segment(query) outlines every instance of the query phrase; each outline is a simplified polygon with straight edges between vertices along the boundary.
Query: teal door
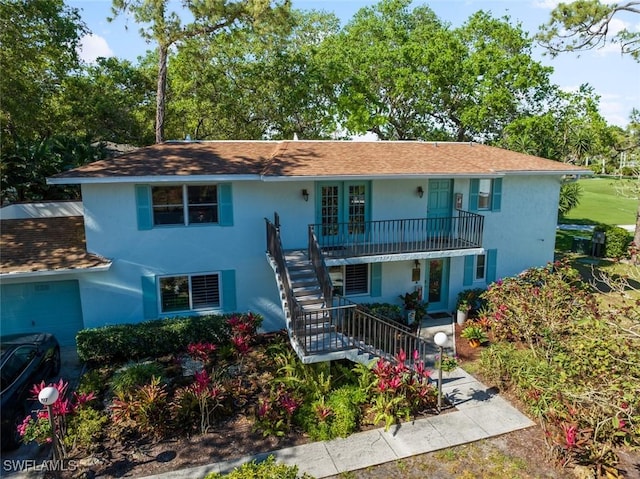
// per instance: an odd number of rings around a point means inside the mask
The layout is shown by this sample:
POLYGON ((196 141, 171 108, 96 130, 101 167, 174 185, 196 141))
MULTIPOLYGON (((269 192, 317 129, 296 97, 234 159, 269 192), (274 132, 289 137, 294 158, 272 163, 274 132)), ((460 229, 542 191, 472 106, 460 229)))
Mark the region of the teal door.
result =
POLYGON ((428 225, 429 231, 431 236, 439 236, 449 233, 451 227, 452 205, 452 180, 448 179, 430 179, 428 185, 428 194, 427 217, 429 220, 428 225))
POLYGON ((429 302, 428 307, 429 312, 446 311, 448 308, 448 298, 449 258, 441 258, 437 259, 426 259, 425 289, 426 293, 425 298, 429 302))
POLYGON ((78 281, 58 281, 12 284, 3 284, 0 288, 1 302, 0 307, 1 335, 19 333, 33 333, 38 332, 53 333, 62 346, 75 345, 75 336, 78 331, 83 328, 83 322, 78 281))
MULTIPOLYGON (((428 223, 428 234, 435 247, 443 247, 447 245, 451 230, 451 221, 453 200, 452 189, 452 179, 430 179, 428 185, 428 209, 427 213, 428 223)), ((448 292, 449 262, 448 258, 426 260, 425 289, 427 293, 426 298, 429 302, 428 311, 446 311, 448 306, 448 292)))
POLYGON ((370 182, 322 182, 317 185, 316 223, 320 225, 317 234, 323 245, 338 245, 360 241, 364 238, 366 223, 370 217, 370 182))

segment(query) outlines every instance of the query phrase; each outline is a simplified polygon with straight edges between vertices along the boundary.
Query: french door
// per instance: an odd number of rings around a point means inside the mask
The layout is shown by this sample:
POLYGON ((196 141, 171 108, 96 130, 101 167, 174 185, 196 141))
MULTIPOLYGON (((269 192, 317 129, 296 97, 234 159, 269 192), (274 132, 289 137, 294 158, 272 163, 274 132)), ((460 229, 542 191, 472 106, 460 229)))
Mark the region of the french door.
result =
POLYGON ((362 241, 364 237, 366 224, 370 217, 370 189, 369 182, 322 182, 317 185, 318 189, 316 211, 316 221, 320 226, 320 231, 317 233, 320 237, 322 244, 335 244, 341 242, 350 242, 362 241))

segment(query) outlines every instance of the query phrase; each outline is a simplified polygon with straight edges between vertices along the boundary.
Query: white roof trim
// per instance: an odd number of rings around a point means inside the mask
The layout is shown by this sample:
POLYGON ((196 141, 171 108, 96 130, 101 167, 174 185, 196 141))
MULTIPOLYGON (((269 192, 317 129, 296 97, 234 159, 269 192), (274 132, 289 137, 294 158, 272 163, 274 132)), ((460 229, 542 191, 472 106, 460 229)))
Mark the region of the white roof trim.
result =
POLYGON ((107 184, 140 183, 146 184, 153 183, 192 183, 215 182, 246 181, 256 181, 260 180, 260 175, 182 175, 160 176, 136 176, 128 177, 124 176, 110 177, 79 177, 57 178, 47 178, 47 184, 57 185, 68 184, 107 184))
POLYGON ((31 271, 25 272, 0 273, 0 279, 15 279, 44 277, 60 275, 77 274, 100 272, 108 271, 113 263, 109 262, 107 265, 85 268, 71 268, 52 270, 31 271))

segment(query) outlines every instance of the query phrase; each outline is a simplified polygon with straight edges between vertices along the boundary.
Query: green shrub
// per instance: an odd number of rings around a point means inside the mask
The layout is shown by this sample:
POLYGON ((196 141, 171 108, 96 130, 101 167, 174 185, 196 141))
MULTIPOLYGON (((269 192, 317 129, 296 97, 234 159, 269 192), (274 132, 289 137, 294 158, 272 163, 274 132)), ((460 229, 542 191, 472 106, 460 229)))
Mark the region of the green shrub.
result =
POLYGON ((210 315, 204 316, 167 318, 135 324, 121 324, 83 330, 79 331, 76 338, 79 357, 82 361, 95 364, 118 363, 150 357, 158 357, 168 354, 174 354, 186 349, 188 344, 202 341, 220 344, 228 342, 230 335, 230 328, 226 321, 234 315, 210 315))
POLYGON ((297 416, 303 428, 309 435, 312 440, 328 440, 338 437, 346 437, 356 431, 360 423, 361 415, 361 407, 367 400, 367 393, 356 386, 344 386, 331 392, 326 400, 322 398, 301 408, 297 416))
POLYGON ((616 226, 606 225, 598 225, 595 229, 595 231, 601 231, 605 233, 605 240, 604 255, 608 258, 622 258, 627 256, 629 247, 632 240, 632 235, 624 229, 616 226))
POLYGON ((116 396, 123 396, 132 393, 140 387, 151 382, 154 376, 160 378, 163 376, 163 369, 158 363, 152 362, 143 362, 141 363, 129 363, 122 368, 115 372, 110 381, 109 384, 116 396))
POLYGON ((298 470, 297 466, 290 466, 283 464, 276 464, 274 456, 270 455, 262 462, 253 461, 236 468, 231 472, 227 474, 211 473, 205 476, 205 479, 313 479, 313 477, 305 473, 302 476, 298 475, 298 470))
POLYGON ((104 433, 104 429, 109 421, 108 417, 104 412, 98 411, 90 407, 85 407, 77 409, 76 414, 70 416, 67 420, 67 429, 64 438, 64 442, 67 449, 79 448, 91 451, 95 447, 100 444, 101 437, 104 433))
POLYGON ((98 395, 102 394, 108 385, 108 380, 111 375, 112 371, 110 368, 101 368, 97 369, 89 369, 81 376, 77 390, 78 393, 88 394, 92 392, 98 395))

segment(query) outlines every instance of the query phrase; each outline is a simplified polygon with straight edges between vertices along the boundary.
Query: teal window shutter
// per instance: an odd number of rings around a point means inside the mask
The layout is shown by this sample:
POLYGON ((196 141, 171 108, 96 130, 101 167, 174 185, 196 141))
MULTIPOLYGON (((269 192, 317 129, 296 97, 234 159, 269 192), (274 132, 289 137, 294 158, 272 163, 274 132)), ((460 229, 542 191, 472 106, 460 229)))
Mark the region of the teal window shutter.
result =
POLYGON ((501 208, 502 184, 502 178, 497 178, 493 180, 492 191, 492 202, 491 207, 492 211, 499 212, 501 208))
POLYGON ((478 211, 479 183, 479 179, 470 179, 469 206, 469 211, 476 212, 478 211))
POLYGON ((497 256, 497 249, 489 249, 486 251, 487 265, 487 271, 486 278, 487 284, 495 282, 496 278, 497 256))
POLYGON ((472 285, 473 281, 474 263, 474 256, 464 256, 464 266, 463 285, 468 286, 472 285))
POLYGON ((158 307, 157 294, 156 277, 151 275, 141 277, 142 285, 143 307, 143 314, 145 319, 156 319, 158 316, 158 307))
POLYGON ((138 230, 149 230, 153 228, 152 202, 151 195, 151 190, 149 185, 135 185, 135 190, 137 213, 137 220, 138 230))
POLYGON ((382 263, 372 263, 370 266, 370 297, 380 297, 382 293, 381 291, 382 281, 382 263))
POLYGON ((232 185, 229 183, 225 183, 218 185, 219 195, 219 225, 224 226, 233 226, 233 218, 232 195, 232 185))
POLYGON ((222 285, 223 307, 224 311, 229 312, 235 312, 237 307, 236 288, 236 277, 235 270, 225 270, 221 272, 222 280, 222 285))

